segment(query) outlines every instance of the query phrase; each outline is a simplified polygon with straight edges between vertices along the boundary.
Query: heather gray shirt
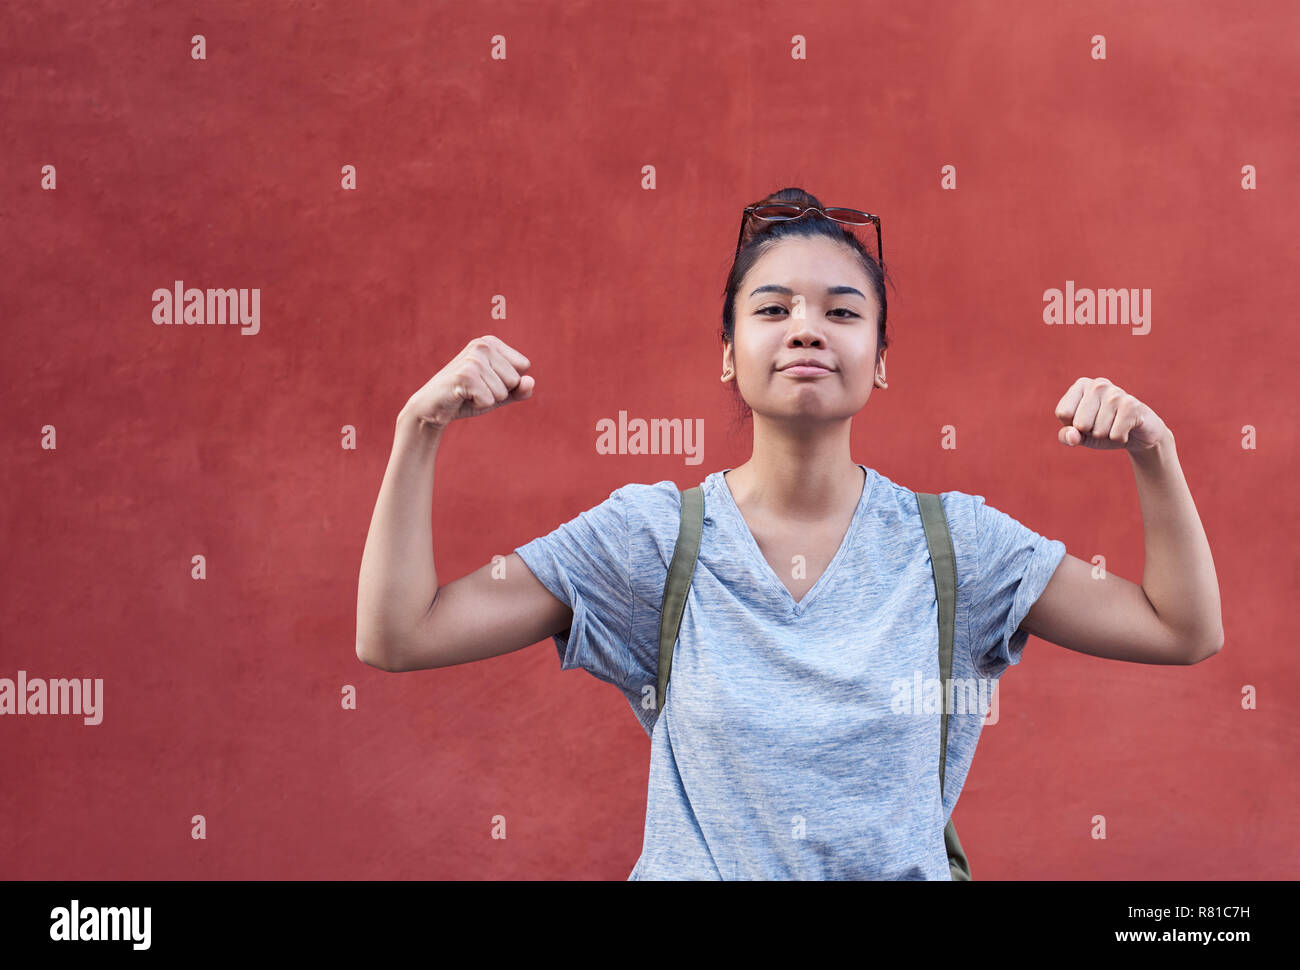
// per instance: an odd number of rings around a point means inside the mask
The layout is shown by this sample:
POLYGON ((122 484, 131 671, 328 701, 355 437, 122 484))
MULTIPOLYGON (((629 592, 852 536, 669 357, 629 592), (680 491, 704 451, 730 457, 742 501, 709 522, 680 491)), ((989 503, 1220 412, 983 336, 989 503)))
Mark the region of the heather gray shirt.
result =
POLYGON ((950 717, 945 789, 940 795, 937 596, 919 509, 913 493, 863 464, 865 489, 835 559, 798 603, 760 552, 720 471, 704 480, 705 516, 699 557, 683 615, 663 712, 655 712, 660 605, 680 522, 680 492, 673 481, 620 486, 607 500, 515 550, 541 582, 574 612, 571 627, 554 638, 563 669, 583 668, 622 691, 652 742, 643 850, 628 879, 950 879, 942 834, 971 764, 994 682, 1018 661, 1028 636, 1017 628, 1065 555, 1064 542, 1046 539, 973 495, 953 491, 940 494, 955 549, 958 579, 953 670, 961 712, 950 717))

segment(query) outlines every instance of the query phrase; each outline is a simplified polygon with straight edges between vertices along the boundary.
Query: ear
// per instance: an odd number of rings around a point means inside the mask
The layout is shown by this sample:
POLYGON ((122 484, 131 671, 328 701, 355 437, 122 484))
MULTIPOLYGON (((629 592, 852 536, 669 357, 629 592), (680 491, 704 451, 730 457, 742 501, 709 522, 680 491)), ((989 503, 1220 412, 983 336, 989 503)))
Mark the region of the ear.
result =
POLYGON ((887 354, 887 350, 880 353, 875 376, 875 382, 876 386, 887 389, 885 355, 887 354))
POLYGON ((721 380, 724 382, 735 379, 735 370, 734 363, 733 344, 729 342, 724 342, 722 361, 722 375, 721 380))

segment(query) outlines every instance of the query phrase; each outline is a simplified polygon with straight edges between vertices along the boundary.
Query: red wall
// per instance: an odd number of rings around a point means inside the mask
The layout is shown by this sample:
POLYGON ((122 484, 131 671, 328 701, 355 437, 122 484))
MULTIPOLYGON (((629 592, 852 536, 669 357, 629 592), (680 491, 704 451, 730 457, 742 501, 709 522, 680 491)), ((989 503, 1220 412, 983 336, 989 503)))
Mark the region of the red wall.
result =
POLYGON ((649 743, 617 690, 579 671, 561 675, 551 642, 478 663, 396 676, 364 666, 353 653, 359 561, 401 404, 473 337, 492 332, 532 359, 534 399, 452 426, 438 455, 433 520, 438 577, 448 582, 556 526, 628 481, 693 483, 749 457, 749 432, 732 432, 719 359, 720 295, 743 205, 787 184, 880 215, 891 274, 889 383, 854 422, 853 457, 916 491, 965 490, 1132 581, 1142 580, 1142 520, 1127 456, 1061 446, 1052 409, 1075 378, 1105 376, 1153 407, 1169 425, 1216 560, 1227 636, 1222 653, 1196 667, 1153 667, 1094 659, 1035 639, 1001 686, 1001 722, 986 729, 955 818, 977 878, 1292 878, 1297 862, 1294 692, 1296 283, 1300 9, 1289 3, 1034 3, 231 3, 114 4, 81 14, 55 3, 10 2, 0 14, 4 177, 0 197, 4 353, 0 676, 104 678, 103 723, 47 715, 0 720, 0 877, 15 879, 626 878, 641 849, 649 743), (705 459, 596 454, 593 426, 623 408, 632 416, 705 418, 705 459), (260 329, 154 325, 152 292, 179 279, 193 287, 260 288, 260 329), (1152 328, 1043 325, 1043 290, 1075 285, 1152 289, 1152 328), (939 448, 942 425, 958 427, 958 449, 939 448), (356 165, 357 190, 340 188, 342 166, 356 165), (792 35, 807 37, 807 59, 790 58, 792 35), (507 296, 508 319, 491 318, 493 295, 507 296), (1090 838, 1095 814, 1107 816, 1108 839, 1090 838), (358 710, 340 709, 344 685, 356 687, 358 710), (1258 689, 1258 710, 1241 709, 1244 685, 1258 689), (490 838, 494 815, 506 816, 508 839, 490 838), (206 60, 191 58, 192 35, 206 36, 206 60), (506 36, 506 60, 490 57, 495 34, 506 36))

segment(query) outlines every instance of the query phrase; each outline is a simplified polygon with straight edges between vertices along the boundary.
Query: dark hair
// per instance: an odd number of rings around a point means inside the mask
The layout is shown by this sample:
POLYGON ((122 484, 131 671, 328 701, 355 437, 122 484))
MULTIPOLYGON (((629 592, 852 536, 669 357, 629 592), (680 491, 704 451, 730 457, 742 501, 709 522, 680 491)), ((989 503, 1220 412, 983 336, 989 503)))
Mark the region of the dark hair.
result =
MULTIPOLYGON (((888 346, 886 331, 887 303, 885 285, 888 275, 876 258, 873 248, 868 250, 850 228, 816 213, 810 213, 793 220, 773 221, 751 218, 747 219, 740 250, 735 257, 724 290, 723 324, 719 335, 724 343, 733 343, 735 328, 735 303, 739 286, 756 261, 782 238, 823 236, 845 243, 858 258, 872 284, 879 307, 877 359, 888 346)), ((796 202, 821 209, 822 204, 816 197, 797 187, 788 187, 775 192, 753 205, 781 202, 796 202)), ((739 392, 738 383, 734 378, 729 384, 739 407, 738 422, 753 414, 739 392)), ((874 230, 867 226, 868 234, 874 234, 874 230)))

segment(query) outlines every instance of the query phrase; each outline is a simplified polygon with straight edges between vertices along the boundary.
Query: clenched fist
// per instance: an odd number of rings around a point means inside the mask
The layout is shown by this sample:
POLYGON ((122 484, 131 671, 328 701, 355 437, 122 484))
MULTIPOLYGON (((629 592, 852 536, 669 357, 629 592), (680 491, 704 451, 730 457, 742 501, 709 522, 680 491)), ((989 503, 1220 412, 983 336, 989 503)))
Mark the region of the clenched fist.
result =
POLYGON ((1169 433, 1169 429, 1152 409, 1104 378, 1079 378, 1058 402, 1054 413, 1064 425, 1057 434, 1062 444, 1073 447, 1081 444, 1094 449, 1111 449, 1124 448, 1134 454, 1157 446, 1169 433))
POLYGON ((408 400, 402 411, 417 417, 421 424, 444 428, 453 420, 478 416, 510 402, 529 399, 535 386, 534 377, 522 375, 530 366, 530 360, 495 336, 487 335, 472 339, 465 348, 408 400))

